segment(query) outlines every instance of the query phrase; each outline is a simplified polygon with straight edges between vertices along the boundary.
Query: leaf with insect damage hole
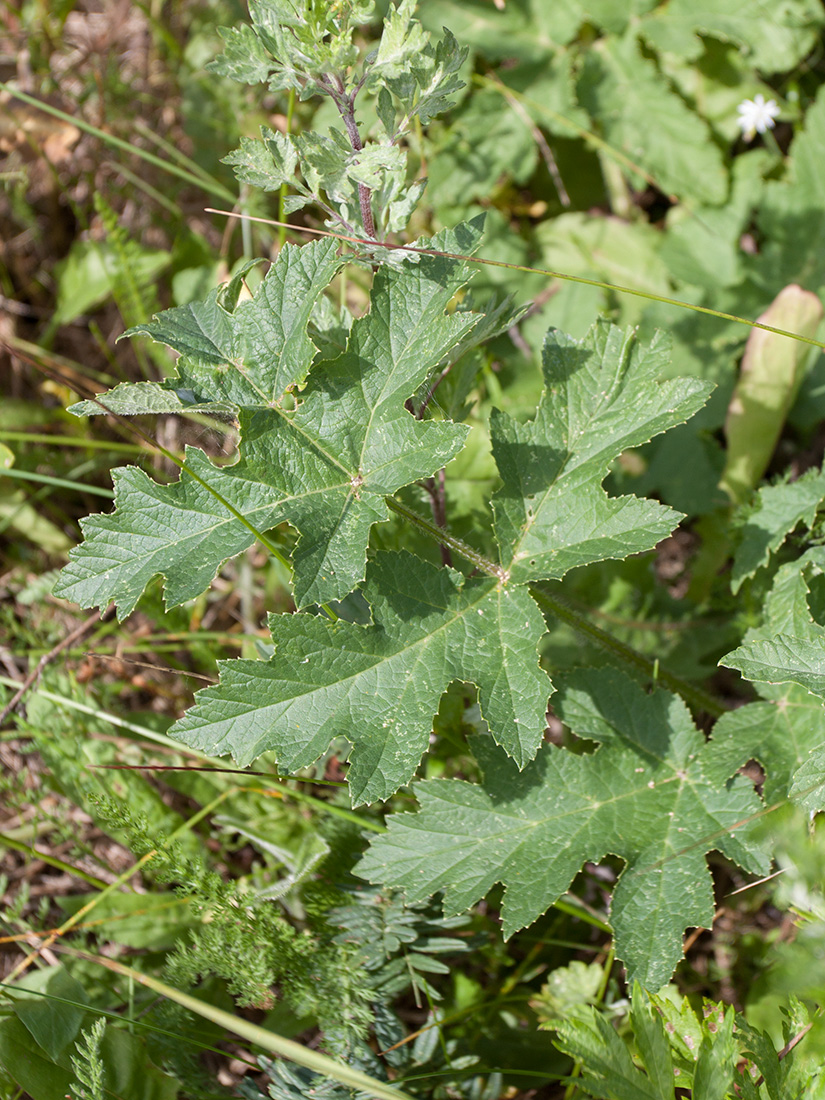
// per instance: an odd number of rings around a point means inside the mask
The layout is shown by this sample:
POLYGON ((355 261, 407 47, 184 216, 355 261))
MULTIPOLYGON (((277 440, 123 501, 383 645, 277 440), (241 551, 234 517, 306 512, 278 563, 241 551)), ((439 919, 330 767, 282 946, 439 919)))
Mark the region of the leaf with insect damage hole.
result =
MULTIPOLYGON (((724 714, 715 725, 708 749, 708 772, 713 777, 723 780, 754 759, 765 769, 764 796, 769 805, 786 797, 799 769, 825 744, 825 710, 820 693, 812 694, 808 676, 799 665, 799 659, 805 651, 821 654, 825 649, 825 629, 813 619, 809 602, 812 583, 825 574, 825 553, 816 546, 794 561, 780 565, 764 605, 762 624, 748 631, 742 645, 719 663, 738 668, 747 678, 756 680, 761 699, 724 714), (781 667, 776 659, 781 651, 786 661, 781 667)), ((767 509, 759 508, 756 515, 763 515, 767 509)))

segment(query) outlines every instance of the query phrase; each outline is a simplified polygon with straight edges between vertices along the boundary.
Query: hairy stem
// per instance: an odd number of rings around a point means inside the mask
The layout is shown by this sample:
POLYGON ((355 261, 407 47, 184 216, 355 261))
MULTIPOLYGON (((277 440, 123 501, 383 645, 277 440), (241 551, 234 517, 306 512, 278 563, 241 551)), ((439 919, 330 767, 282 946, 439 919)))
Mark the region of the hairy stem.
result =
MULTIPOLYGON (((658 662, 650 659, 595 625, 559 594, 550 592, 544 584, 529 585, 531 595, 541 610, 557 617, 595 645, 651 680, 678 694, 693 708, 718 719, 728 709, 703 688, 691 684, 660 666, 658 662)), ((477 570, 506 583, 508 575, 502 566, 491 561, 443 529, 389 496, 385 502, 395 512, 475 566, 477 570)))
POLYGON ((474 549, 442 528, 391 497, 386 497, 385 500, 389 508, 422 530, 440 543, 471 563, 480 571, 501 581, 506 581, 507 573, 502 567, 486 558, 474 549))
MULTIPOLYGON (((430 497, 433 518, 438 527, 445 530, 447 525, 446 512, 445 469, 441 468, 435 477, 428 478, 423 484, 430 497)), ((441 543, 440 547, 442 563, 450 568, 453 564, 452 555, 449 547, 441 543)))
POLYGON ((544 585, 530 585, 530 592, 540 609, 553 615, 571 627, 588 640, 655 682, 682 696, 694 709, 703 711, 716 718, 725 713, 726 708, 705 690, 690 683, 661 667, 658 662, 650 659, 595 625, 584 615, 573 608, 568 601, 558 594, 549 592, 544 585))
MULTIPOLYGON (((344 123, 353 151, 358 152, 362 151, 363 145, 355 118, 354 107, 355 91, 350 96, 341 90, 337 95, 332 95, 344 123)), ((371 205, 371 191, 364 183, 358 183, 358 195, 363 225, 368 237, 375 239, 376 235, 375 225, 371 205)))

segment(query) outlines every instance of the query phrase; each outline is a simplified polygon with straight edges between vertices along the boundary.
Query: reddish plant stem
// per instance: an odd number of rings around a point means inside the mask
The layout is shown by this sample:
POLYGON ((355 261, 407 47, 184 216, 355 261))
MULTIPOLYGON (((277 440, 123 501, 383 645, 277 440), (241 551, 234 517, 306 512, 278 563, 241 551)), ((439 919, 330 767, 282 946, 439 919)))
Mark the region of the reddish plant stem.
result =
MULTIPOLYGON (((354 102, 360 85, 355 88, 351 94, 347 94, 340 77, 336 76, 333 82, 328 78, 322 80, 326 85, 343 121, 349 140, 354 152, 359 152, 364 150, 354 113, 354 102)), ((376 232, 371 203, 371 190, 363 183, 357 183, 360 210, 365 231, 369 238, 376 239, 376 232)))

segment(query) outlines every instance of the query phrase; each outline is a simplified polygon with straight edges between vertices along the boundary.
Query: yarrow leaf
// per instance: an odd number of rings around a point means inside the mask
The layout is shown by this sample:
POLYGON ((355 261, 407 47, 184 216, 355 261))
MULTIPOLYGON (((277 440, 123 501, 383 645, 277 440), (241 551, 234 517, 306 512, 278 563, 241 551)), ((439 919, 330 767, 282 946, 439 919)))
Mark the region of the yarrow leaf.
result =
POLYGON ((458 914, 484 896, 498 881, 505 885, 502 919, 506 938, 534 921, 565 892, 582 865, 613 852, 627 864, 614 891, 610 917, 618 955, 628 968, 628 977, 654 989, 668 981, 680 955, 684 928, 712 923, 713 900, 705 853, 715 848, 750 871, 765 873, 770 863, 746 821, 762 806, 750 783, 741 777, 717 786, 705 774, 706 745, 682 701, 664 690, 648 694, 621 672, 580 670, 569 675, 556 708, 576 735, 601 742, 595 753, 583 756, 545 744, 534 762, 522 772, 483 738, 473 746, 484 771, 484 783, 434 780, 415 784, 420 812, 391 815, 387 833, 373 842, 357 871, 370 881, 403 888, 412 903, 441 891, 446 914, 458 914))

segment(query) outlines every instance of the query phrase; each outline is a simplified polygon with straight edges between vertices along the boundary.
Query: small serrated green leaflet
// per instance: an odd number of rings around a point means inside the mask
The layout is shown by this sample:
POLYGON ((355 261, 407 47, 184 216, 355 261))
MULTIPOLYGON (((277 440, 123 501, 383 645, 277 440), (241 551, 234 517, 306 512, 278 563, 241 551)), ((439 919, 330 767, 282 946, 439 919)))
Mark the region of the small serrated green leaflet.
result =
POLYGON ((414 17, 417 0, 401 0, 395 9, 391 8, 385 21, 376 56, 370 71, 371 78, 379 74, 383 76, 393 76, 403 74, 409 65, 428 44, 429 36, 414 17))
POLYGON ((637 1047, 655 1095, 663 1100, 672 1096, 674 1088, 674 1078, 673 1063, 669 1044, 662 1017, 652 1008, 637 981, 632 987, 631 1018, 637 1047))
POLYGON ((450 569, 438 569, 406 553, 380 553, 368 567, 363 593, 372 607, 374 622, 367 627, 308 614, 269 616, 275 652, 271 661, 235 660, 221 663, 221 684, 198 693, 196 704, 171 731, 186 743, 217 755, 229 752, 244 766, 266 750, 276 749, 280 766, 290 771, 313 763, 337 735, 353 744, 348 780, 354 804, 384 799, 410 780, 426 748, 441 695, 452 680, 478 683, 481 709, 499 742, 521 765, 534 756, 543 734, 550 681, 538 665, 537 641, 544 631, 543 620, 525 588, 508 589, 490 578, 465 578, 450 569))
POLYGON ((554 1045, 580 1063, 581 1073, 576 1079, 576 1086, 588 1095, 605 1100, 673 1100, 673 1086, 663 1092, 634 1064, 628 1046, 612 1024, 607 1021, 601 1013, 589 1006, 581 1014, 560 1023, 554 1045))
POLYGON ((745 644, 727 655, 724 659, 725 666, 739 670, 746 679, 773 684, 792 682, 800 685, 817 695, 825 697, 825 638, 810 640, 781 634, 772 639, 764 639, 745 644))
POLYGON ((298 186, 295 173, 299 158, 292 137, 263 126, 261 130, 261 139, 242 137, 240 147, 223 157, 223 162, 232 166, 239 181, 269 191, 278 190, 284 183, 298 186))
POLYGON ((435 780, 416 785, 420 812, 390 816, 388 833, 373 842, 357 871, 371 881, 404 888, 411 903, 442 891, 446 914, 460 913, 486 894, 496 882, 504 883, 503 928, 507 937, 531 923, 559 898, 585 861, 598 861, 610 852, 622 857, 627 865, 614 892, 611 913, 617 954, 627 965, 629 978, 656 989, 668 980, 681 954, 681 936, 687 926, 708 926, 713 917, 713 900, 705 853, 715 848, 750 871, 765 873, 770 863, 745 822, 762 806, 751 785, 741 777, 717 787, 704 774, 705 743, 681 700, 661 690, 649 695, 620 672, 585 670, 571 674, 561 696, 560 715, 577 735, 603 742, 594 755, 580 756, 550 745, 543 746, 534 762, 521 772, 490 744, 480 740, 477 750, 485 775, 483 784, 435 780))
POLYGON ((734 1024, 734 1011, 732 1006, 727 1006, 712 1035, 704 1035, 701 1044, 694 1072, 692 1095, 698 1100, 723 1100, 730 1095, 729 1090, 734 1078, 739 1055, 733 1034, 734 1024))
POLYGON ((635 1064, 626 1042, 600 1012, 589 1006, 582 1012, 562 1020, 557 1026, 557 1037, 553 1044, 580 1062, 582 1071, 576 1083, 587 1094, 607 1100, 674 1100, 674 1071, 669 1044, 662 1018, 649 1004, 638 983, 633 983, 630 1021, 643 1069, 635 1064))
POLYGON ((112 471, 115 494, 115 511, 110 514, 93 514, 80 522, 85 541, 73 550, 54 590, 55 594, 85 607, 104 607, 114 601, 120 619, 131 613, 147 584, 158 574, 166 578, 165 599, 170 608, 198 595, 208 587, 222 563, 251 546, 255 536, 226 506, 226 501, 259 530, 266 530, 284 518, 269 484, 239 479, 229 474, 238 467, 216 468, 198 448, 187 448, 186 465, 198 479, 184 472, 179 482, 167 486, 157 484, 140 469, 130 466, 112 471))
POLYGON ((798 524, 803 523, 810 528, 813 524, 818 506, 825 497, 825 471, 810 470, 793 483, 764 487, 759 490, 757 505, 745 524, 740 544, 734 557, 731 579, 732 592, 736 593, 744 581, 768 562, 771 553, 775 552, 798 524))
POLYGON ((631 335, 600 321, 581 343, 551 329, 543 353, 545 388, 535 419, 524 425, 495 410, 490 422, 493 451, 504 485, 492 499, 502 565, 513 581, 559 578, 574 567, 609 558, 621 558, 650 548, 673 531, 682 515, 655 502, 630 496, 609 498, 600 483, 621 451, 641 444, 694 414, 704 403, 713 386, 695 379, 658 380, 668 360, 669 343, 659 336, 649 345, 639 345, 631 335))
POLYGON ((206 65, 208 71, 243 84, 258 84, 267 80, 274 66, 273 61, 252 28, 245 23, 238 27, 228 28, 219 28, 219 33, 225 44, 224 53, 206 65))

